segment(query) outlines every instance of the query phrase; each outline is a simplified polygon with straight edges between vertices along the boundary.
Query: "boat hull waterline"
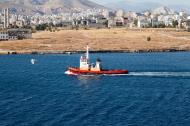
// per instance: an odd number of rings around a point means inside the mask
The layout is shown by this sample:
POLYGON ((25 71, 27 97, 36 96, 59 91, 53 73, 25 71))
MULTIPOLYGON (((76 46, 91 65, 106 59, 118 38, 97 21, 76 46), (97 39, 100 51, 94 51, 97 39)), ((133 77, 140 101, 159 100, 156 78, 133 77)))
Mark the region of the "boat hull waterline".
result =
POLYGON ((109 75, 114 74, 128 74, 129 73, 128 70, 103 70, 99 71, 85 70, 81 70, 78 68, 71 68, 71 66, 68 70, 68 71, 65 72, 66 74, 71 75, 82 75, 86 74, 97 75, 105 74, 109 75))

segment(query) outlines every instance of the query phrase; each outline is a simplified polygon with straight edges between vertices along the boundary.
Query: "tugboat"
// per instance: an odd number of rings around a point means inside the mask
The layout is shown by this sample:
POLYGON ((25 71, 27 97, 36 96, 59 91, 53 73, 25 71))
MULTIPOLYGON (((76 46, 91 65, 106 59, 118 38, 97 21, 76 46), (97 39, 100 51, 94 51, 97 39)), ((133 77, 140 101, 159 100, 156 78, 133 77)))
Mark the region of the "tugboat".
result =
POLYGON ((99 59, 96 60, 96 65, 90 63, 89 52, 89 46, 87 45, 86 51, 85 55, 82 55, 80 59, 80 66, 79 68, 75 67, 69 67, 67 71, 64 73, 71 75, 96 75, 107 74, 105 75, 114 74, 128 74, 128 70, 108 70, 102 69, 101 62, 101 60, 99 59))

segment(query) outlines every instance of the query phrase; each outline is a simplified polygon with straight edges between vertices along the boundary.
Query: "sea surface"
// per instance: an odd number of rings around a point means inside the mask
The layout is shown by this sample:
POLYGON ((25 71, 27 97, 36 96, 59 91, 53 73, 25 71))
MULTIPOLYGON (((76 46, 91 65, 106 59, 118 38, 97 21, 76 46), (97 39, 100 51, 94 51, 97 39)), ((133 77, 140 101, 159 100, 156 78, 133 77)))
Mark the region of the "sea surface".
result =
POLYGON ((190 52, 179 52, 177 53, 113 53, 91 54, 91 60, 95 61, 97 57, 102 59, 104 68, 111 69, 127 69, 131 72, 127 75, 112 75, 108 76, 104 75, 100 76, 71 76, 64 74, 65 71, 68 66, 78 66, 79 62, 80 54, 68 55, 12 55, 0 56, 0 126, 107 126, 111 125, 116 126, 190 126, 190 52), (37 59, 36 64, 31 64, 31 59, 37 59))

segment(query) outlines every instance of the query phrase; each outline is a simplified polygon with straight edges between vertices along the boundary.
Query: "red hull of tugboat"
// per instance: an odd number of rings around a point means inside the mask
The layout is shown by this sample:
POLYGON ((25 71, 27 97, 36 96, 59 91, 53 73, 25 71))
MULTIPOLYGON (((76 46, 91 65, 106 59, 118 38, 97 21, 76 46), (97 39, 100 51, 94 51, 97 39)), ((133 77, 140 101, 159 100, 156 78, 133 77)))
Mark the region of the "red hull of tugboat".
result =
POLYGON ((99 71, 85 70, 81 70, 78 68, 73 68, 71 67, 67 70, 70 72, 74 74, 128 74, 129 73, 128 70, 103 70, 99 71))

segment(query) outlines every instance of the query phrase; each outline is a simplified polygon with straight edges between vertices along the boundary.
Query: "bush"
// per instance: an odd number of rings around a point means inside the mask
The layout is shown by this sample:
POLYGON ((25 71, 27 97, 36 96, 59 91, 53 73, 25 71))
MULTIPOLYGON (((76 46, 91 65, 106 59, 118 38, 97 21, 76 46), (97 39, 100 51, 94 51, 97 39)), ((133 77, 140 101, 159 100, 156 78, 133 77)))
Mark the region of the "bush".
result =
POLYGON ((151 37, 149 37, 151 36, 147 37, 147 41, 151 41, 151 37))
POLYGON ((84 29, 86 30, 90 30, 86 27, 84 29))
POLYGON ((165 24, 160 24, 159 23, 158 28, 165 28, 166 27, 165 24))
POLYGON ((43 31, 47 29, 48 25, 49 24, 41 24, 36 26, 36 30, 38 31, 42 30, 43 31))
POLYGON ((32 29, 32 33, 36 33, 36 30, 34 29, 32 29))

